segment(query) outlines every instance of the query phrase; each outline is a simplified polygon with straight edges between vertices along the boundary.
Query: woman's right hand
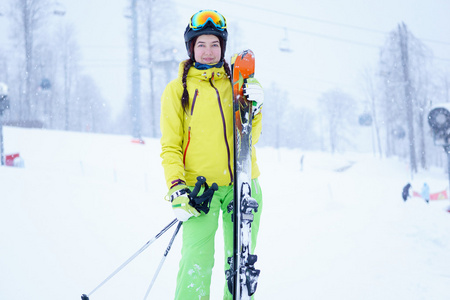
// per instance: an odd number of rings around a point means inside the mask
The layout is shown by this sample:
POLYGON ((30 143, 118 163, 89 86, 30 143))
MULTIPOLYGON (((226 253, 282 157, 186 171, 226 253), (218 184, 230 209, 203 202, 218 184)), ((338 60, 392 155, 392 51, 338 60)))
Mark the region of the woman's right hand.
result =
POLYGON ((176 217, 180 221, 185 222, 193 216, 196 217, 200 216, 200 212, 189 204, 190 200, 189 196, 191 192, 187 186, 183 184, 178 184, 170 189, 165 199, 168 200, 172 203, 172 208, 176 217))

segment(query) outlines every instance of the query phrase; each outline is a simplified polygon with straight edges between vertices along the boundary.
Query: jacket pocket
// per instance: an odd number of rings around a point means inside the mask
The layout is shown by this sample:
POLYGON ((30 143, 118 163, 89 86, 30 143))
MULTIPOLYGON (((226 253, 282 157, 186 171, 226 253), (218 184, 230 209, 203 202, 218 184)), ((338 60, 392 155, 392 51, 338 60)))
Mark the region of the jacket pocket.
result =
POLYGON ((189 127, 188 132, 188 140, 186 146, 184 150, 183 157, 183 165, 185 166, 186 157, 188 149, 190 144, 191 138, 191 127, 189 127))

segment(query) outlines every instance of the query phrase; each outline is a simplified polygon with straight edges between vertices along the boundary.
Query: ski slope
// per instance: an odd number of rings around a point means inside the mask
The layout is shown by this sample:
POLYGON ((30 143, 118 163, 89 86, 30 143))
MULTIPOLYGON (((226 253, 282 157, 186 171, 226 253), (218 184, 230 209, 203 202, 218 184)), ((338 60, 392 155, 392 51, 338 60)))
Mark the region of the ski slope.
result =
MULTIPOLYGON (((449 299, 450 273, 450 214, 446 212, 450 200, 431 201, 428 205, 421 198, 412 198, 404 203, 401 197, 402 188, 409 181, 417 191, 426 181, 432 193, 448 187, 448 175, 441 169, 434 168, 411 177, 406 164, 398 159, 379 159, 370 154, 331 155, 326 153, 267 148, 257 148, 261 173, 260 182, 265 196, 260 234, 256 252, 259 257, 257 264, 261 274, 256 295, 258 300, 286 299, 449 299), (299 164, 304 154, 303 170, 299 164)), ((25 168, 0 167, 0 299, 17 300, 79 299, 82 293, 88 294, 113 271, 174 219, 170 206, 163 200, 166 190, 161 162, 159 140, 145 139, 146 145, 130 144, 131 137, 4 127, 5 153, 19 152, 25 163, 25 168)), ((142 299, 172 235, 173 227, 107 283, 90 296, 90 300, 142 299)), ((182 238, 178 235, 148 299, 173 299, 182 238)), ((210 299, 221 299, 224 281, 222 233, 219 229, 216 239, 216 261, 210 299)))

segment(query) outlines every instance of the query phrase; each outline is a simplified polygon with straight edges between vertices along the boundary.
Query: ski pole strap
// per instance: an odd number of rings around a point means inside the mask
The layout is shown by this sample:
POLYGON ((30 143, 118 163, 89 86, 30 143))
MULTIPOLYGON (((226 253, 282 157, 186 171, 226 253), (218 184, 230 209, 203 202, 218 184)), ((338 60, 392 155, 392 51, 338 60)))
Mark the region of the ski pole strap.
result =
POLYGON ((188 194, 189 190, 190 189, 185 188, 183 189, 178 190, 171 194, 169 198, 170 202, 171 202, 176 198, 185 194, 188 194))

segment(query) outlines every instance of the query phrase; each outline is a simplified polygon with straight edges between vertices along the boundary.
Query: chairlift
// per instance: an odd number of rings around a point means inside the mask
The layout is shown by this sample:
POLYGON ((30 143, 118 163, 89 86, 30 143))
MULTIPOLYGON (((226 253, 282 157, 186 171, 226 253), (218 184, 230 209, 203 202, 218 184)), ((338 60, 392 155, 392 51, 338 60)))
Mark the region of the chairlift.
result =
POLYGON ((131 7, 127 6, 129 7, 125 7, 123 10, 123 17, 130 19, 132 18, 132 11, 131 7))
POLYGON ((59 16, 63 16, 67 13, 66 12, 64 5, 58 2, 56 2, 54 6, 53 13, 54 14, 59 16))
POLYGON ((372 124, 372 118, 371 114, 366 112, 360 115, 358 121, 360 126, 371 126, 372 124))
POLYGON ((280 51, 289 53, 293 51, 292 50, 290 47, 290 42, 288 38, 288 32, 286 27, 285 30, 285 34, 284 38, 280 41, 279 45, 279 49, 280 51))
POLYGON ((52 86, 51 81, 47 78, 43 78, 40 84, 40 88, 43 90, 50 90, 52 86))
POLYGON ((401 126, 399 125, 392 129, 392 135, 396 138, 400 140, 405 138, 406 134, 405 129, 401 126))

